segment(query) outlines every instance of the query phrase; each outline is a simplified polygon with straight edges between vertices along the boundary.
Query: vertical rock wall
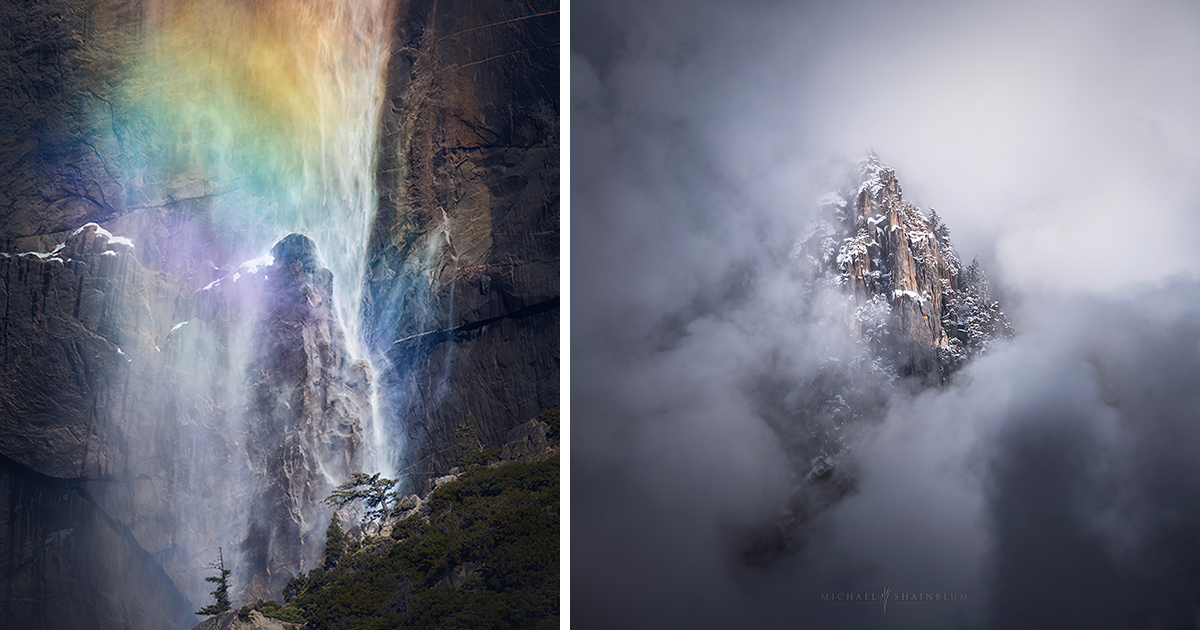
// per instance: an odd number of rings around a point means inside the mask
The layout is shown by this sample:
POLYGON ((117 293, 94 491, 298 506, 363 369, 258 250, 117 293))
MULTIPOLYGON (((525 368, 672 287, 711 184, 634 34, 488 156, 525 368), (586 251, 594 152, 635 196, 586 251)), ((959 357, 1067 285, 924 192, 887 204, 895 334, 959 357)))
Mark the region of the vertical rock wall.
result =
POLYGON ((84 627, 168 627, 190 619, 187 576, 195 572, 176 543, 180 512, 171 499, 180 493, 179 443, 184 427, 163 417, 157 393, 167 376, 165 357, 158 349, 170 328, 170 318, 182 292, 141 267, 128 244, 89 224, 70 235, 62 245, 46 253, 0 254, 0 356, 0 448, 4 457, 5 501, 1 504, 5 549, 0 565, 4 580, 2 597, 10 627, 49 628, 84 627))
POLYGON ((987 350, 993 340, 1011 337, 1013 333, 999 305, 988 293, 986 277, 975 262, 964 270, 949 240, 949 231, 934 214, 928 218, 912 204, 905 202, 896 175, 873 154, 859 163, 858 182, 854 194, 831 193, 824 203, 836 210, 842 229, 838 230, 826 223, 800 243, 801 250, 810 252, 810 259, 836 273, 836 282, 849 290, 857 308, 850 322, 862 332, 865 323, 873 328, 884 323, 884 334, 873 331, 869 336, 877 357, 893 367, 899 376, 915 376, 940 383, 972 354, 987 350), (840 231, 842 239, 835 258, 833 236, 840 231), (877 314, 886 314, 886 322, 877 321, 877 314))
POLYGON ((416 489, 453 464, 456 425, 475 422, 485 446, 501 443, 507 429, 558 403, 559 162, 558 139, 558 3, 551 0, 490 2, 398 1, 377 181, 381 198, 371 246, 366 328, 373 331, 372 347, 382 360, 387 422, 404 427, 409 447, 403 471, 416 489))
POLYGON ((855 224, 866 251, 848 271, 848 278, 860 299, 880 295, 889 301, 896 317, 901 345, 896 350, 900 355, 897 362, 902 374, 940 374, 937 349, 948 344, 948 337, 942 328, 943 288, 953 286, 956 270, 942 257, 942 244, 923 215, 914 207, 903 200, 902 191, 893 171, 881 170, 861 188, 855 203, 855 224))

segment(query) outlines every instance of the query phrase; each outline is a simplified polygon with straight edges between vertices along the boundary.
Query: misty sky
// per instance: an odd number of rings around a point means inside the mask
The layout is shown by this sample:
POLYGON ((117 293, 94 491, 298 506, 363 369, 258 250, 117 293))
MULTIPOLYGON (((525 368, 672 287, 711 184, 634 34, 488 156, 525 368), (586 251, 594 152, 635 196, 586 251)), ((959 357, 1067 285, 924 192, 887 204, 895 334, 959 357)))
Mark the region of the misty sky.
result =
POLYGON ((1015 2, 719 2, 616 0, 572 3, 572 619, 580 627, 879 627, 1194 627, 1200 616, 1200 393, 1200 259, 1195 255, 1200 205, 1200 6, 1193 3, 1015 2), (948 386, 926 391, 862 381, 886 402, 853 439, 854 493, 815 514, 801 530, 802 548, 768 567, 748 566, 740 552, 748 533, 771 527, 798 496, 789 446, 806 427, 781 424, 778 417, 854 345, 788 273, 788 251, 812 219, 838 165, 873 150, 896 171, 908 201, 940 213, 963 260, 980 257, 1019 334, 1012 344, 978 359, 948 386), (820 592, 885 589, 966 592, 969 603, 913 607, 837 606, 819 601, 820 592))

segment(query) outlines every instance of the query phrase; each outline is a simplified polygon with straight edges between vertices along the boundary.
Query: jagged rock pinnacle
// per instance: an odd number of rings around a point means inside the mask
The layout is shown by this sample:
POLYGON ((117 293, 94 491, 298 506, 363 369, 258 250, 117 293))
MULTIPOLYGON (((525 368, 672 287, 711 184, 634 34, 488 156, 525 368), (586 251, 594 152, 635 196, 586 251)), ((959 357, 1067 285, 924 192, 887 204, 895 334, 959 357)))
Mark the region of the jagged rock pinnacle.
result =
POLYGON ((897 374, 943 380, 971 356, 986 349, 994 339, 1013 335, 999 304, 989 298, 986 277, 976 262, 964 270, 949 238, 949 230, 935 212, 928 217, 905 199, 897 175, 873 152, 857 163, 858 180, 854 187, 823 196, 820 207, 835 214, 831 222, 813 231, 799 246, 811 252, 809 259, 816 262, 826 280, 839 284, 852 295, 856 305, 854 324, 882 359, 892 365, 897 374))
POLYGON ((272 247, 271 254, 276 261, 286 266, 298 263, 303 271, 311 273, 318 268, 317 247, 314 241, 305 235, 297 233, 291 233, 280 240, 272 247))

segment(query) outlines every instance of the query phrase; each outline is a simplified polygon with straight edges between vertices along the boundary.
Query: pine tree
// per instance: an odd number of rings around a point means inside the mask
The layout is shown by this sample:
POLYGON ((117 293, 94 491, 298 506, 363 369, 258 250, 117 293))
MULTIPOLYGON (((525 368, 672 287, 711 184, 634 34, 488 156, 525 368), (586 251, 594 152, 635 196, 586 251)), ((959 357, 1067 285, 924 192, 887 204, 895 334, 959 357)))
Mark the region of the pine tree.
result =
POLYGON ((340 524, 340 520, 335 512, 326 531, 326 538, 324 568, 329 569, 337 565, 346 549, 348 539, 340 524))
POLYGON ((950 233, 948 228, 941 219, 935 209, 930 209, 931 215, 929 221, 931 231, 943 242, 948 242, 950 233))
POLYGON ((228 580, 231 570, 225 569, 223 561, 223 549, 219 548, 219 561, 210 564, 208 568, 218 571, 218 575, 204 577, 205 581, 217 584, 216 588, 211 593, 216 602, 209 605, 194 613, 200 615, 216 615, 231 609, 231 603, 228 596, 228 580))
POLYGON ((369 475, 365 473, 355 472, 350 480, 336 487, 332 494, 323 501, 339 509, 352 501, 361 500, 366 509, 363 517, 369 520, 381 519, 391 511, 390 503, 398 499, 397 493, 390 490, 398 483, 397 479, 382 478, 380 473, 369 475))
POLYGON ((982 272, 981 267, 978 262, 977 257, 974 257, 968 267, 961 273, 961 288, 975 292, 982 272))

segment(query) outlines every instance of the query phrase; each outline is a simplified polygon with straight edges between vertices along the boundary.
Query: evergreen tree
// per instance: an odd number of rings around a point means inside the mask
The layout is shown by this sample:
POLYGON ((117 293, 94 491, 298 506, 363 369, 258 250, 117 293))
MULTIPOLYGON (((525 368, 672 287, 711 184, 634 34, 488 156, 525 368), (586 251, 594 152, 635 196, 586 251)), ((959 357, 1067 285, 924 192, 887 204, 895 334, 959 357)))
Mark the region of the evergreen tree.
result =
POLYGON ((967 269, 963 270, 961 276, 961 288, 968 291, 975 292, 982 273, 981 266, 975 256, 967 269))
POLYGON ((382 478, 380 473, 370 475, 360 472, 355 472, 349 481, 337 486, 331 495, 324 500, 325 503, 340 508, 355 500, 361 500, 366 510, 364 516, 368 521, 380 519, 390 511, 389 502, 399 499, 397 493, 390 490, 398 483, 397 479, 382 478))
POLYGON ((930 209, 931 214, 929 219, 930 229, 941 241, 948 242, 950 233, 948 228, 941 219, 935 209, 930 209))
POLYGON ((472 413, 468 413, 468 417, 466 421, 454 427, 453 432, 455 439, 455 448, 456 456, 453 463, 457 466, 467 466, 477 454, 483 450, 482 444, 479 438, 479 429, 477 420, 472 413))
POLYGON ((223 561, 223 550, 219 547, 219 561, 210 564, 208 568, 218 571, 218 575, 204 577, 205 581, 217 584, 215 590, 211 592, 215 602, 194 613, 200 615, 216 615, 231 609, 231 604, 228 594, 229 585, 228 580, 231 570, 225 569, 223 561))
POLYGON ((337 565, 346 549, 348 538, 340 524, 340 520, 335 512, 326 531, 326 538, 324 568, 329 569, 337 565))

